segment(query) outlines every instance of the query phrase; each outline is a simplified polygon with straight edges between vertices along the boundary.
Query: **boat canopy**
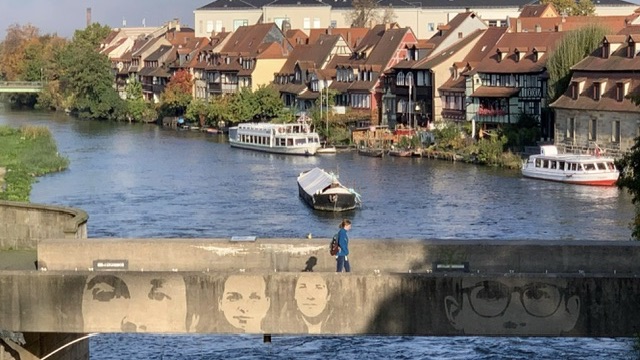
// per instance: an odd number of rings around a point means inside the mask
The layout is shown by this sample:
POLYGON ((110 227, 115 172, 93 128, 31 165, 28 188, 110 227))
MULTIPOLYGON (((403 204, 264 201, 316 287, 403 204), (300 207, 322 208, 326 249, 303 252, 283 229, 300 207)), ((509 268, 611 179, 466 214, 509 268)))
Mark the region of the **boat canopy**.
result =
POLYGON ((316 167, 304 173, 299 176, 298 182, 305 192, 309 194, 313 194, 321 192, 333 183, 338 181, 334 175, 328 173, 321 169, 316 167))

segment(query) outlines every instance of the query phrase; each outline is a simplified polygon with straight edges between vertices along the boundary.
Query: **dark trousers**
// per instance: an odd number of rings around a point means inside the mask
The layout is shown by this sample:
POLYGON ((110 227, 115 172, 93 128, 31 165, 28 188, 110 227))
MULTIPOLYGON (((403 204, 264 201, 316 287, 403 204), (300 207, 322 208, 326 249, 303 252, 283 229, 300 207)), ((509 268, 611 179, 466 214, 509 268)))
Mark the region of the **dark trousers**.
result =
POLYGON ((337 272, 342 272, 344 266, 345 273, 346 272, 350 272, 350 264, 347 256, 338 256, 337 259, 337 272))

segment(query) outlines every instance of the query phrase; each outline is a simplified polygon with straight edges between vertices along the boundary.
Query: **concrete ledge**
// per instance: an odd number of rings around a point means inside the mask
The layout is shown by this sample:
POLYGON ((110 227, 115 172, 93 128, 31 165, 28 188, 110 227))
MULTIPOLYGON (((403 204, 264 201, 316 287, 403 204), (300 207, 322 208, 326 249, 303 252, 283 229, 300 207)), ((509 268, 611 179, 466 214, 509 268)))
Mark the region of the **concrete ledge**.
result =
POLYGON ((3 220, 0 224, 0 250, 13 249, 25 250, 36 249, 39 241, 46 238, 66 238, 81 239, 87 237, 87 228, 88 214, 84 211, 79 209, 66 207, 6 201, 0 201, 0 216, 3 220))
MULTIPOLYGON (((350 245, 352 271, 359 273, 427 273, 433 271, 435 264, 463 265, 464 270, 473 273, 543 273, 640 274, 640 243, 628 241, 548 241, 460 240, 370 239, 352 239, 350 245)), ((253 242, 233 242, 228 239, 140 239, 92 238, 87 240, 65 239, 47 239, 38 243, 38 264, 48 270, 95 270, 96 261, 126 261, 126 271, 227 271, 258 272, 335 271, 335 259, 329 253, 329 239, 258 239, 253 242)), ((451 266, 458 271, 461 266, 451 266)))

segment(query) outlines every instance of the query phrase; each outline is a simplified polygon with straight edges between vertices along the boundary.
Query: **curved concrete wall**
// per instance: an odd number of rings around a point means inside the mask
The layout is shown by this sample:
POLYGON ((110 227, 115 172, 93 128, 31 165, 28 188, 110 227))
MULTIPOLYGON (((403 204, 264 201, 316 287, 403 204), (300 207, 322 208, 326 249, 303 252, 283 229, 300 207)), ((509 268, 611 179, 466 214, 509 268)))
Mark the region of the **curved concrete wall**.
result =
POLYGON ((82 239, 87 238, 87 224, 88 216, 86 212, 79 209, 66 207, 6 201, 0 201, 0 246, 0 250, 15 249, 26 250, 24 249, 36 250, 39 241, 49 238, 65 238, 82 239))

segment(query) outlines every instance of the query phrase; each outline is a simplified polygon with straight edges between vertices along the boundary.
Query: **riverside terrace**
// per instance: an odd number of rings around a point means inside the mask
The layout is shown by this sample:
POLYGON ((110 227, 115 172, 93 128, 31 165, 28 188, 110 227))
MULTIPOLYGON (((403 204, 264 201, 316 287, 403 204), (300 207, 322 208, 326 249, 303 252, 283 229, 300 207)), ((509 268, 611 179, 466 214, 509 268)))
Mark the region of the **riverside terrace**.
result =
MULTIPOLYGON (((608 337, 629 337, 637 333, 640 321, 639 243, 594 241, 463 241, 392 239, 353 239, 350 244, 354 273, 334 273, 335 260, 328 253, 329 239, 86 239, 86 213, 79 210, 46 206, 3 203, 0 209, 5 228, 0 240, 11 243, 5 234, 62 234, 59 239, 39 238, 35 242, 37 269, 32 260, 15 269, 0 271, 0 350, 27 359, 44 356, 88 333, 115 332, 301 334, 395 335, 436 336, 446 335, 608 337), (29 231, 19 231, 26 224, 32 227, 29 231), (51 231, 62 226, 64 231, 51 231)), ((60 359, 88 359, 88 342, 78 341, 55 355, 60 359)))

